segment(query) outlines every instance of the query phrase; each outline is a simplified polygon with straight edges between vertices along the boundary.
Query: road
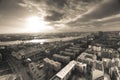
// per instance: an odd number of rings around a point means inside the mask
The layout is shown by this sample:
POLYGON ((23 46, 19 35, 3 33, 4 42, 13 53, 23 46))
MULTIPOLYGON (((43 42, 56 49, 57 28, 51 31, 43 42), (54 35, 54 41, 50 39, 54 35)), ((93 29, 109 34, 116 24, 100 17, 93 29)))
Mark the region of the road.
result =
POLYGON ((23 66, 21 62, 21 61, 16 60, 15 58, 10 55, 8 56, 8 60, 7 60, 9 65, 10 65, 11 68, 13 72, 14 73, 18 76, 19 76, 21 80, 32 80, 29 75, 28 76, 26 69, 27 71, 26 67, 23 66))

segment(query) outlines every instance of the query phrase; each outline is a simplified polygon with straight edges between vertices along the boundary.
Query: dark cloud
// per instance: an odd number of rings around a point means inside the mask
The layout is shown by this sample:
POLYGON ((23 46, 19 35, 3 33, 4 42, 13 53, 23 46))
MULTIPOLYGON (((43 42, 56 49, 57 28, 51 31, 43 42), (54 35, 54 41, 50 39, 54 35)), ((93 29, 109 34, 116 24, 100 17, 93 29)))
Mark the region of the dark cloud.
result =
POLYGON ((88 3, 93 2, 100 2, 104 0, 82 0, 80 1, 88 3))
POLYGON ((67 4, 67 0, 46 0, 47 5, 51 5, 59 8, 63 8, 65 4, 66 5, 67 4))
POLYGON ((61 19, 63 15, 64 14, 54 11, 49 11, 49 12, 51 16, 47 16, 46 15, 45 20, 50 21, 57 21, 61 19))
POLYGON ((34 2, 38 2, 41 3, 43 1, 48 5, 50 6, 63 7, 64 7, 65 4, 67 4, 67 0, 38 0, 34 0, 34 2))
POLYGON ((90 10, 86 13, 82 15, 82 18, 87 19, 99 19, 113 15, 118 14, 120 13, 120 0, 104 0, 106 1, 102 1, 104 2, 96 6, 92 9, 90 10))
POLYGON ((0 0, 0 4, 2 1, 3 0, 0 0))
POLYGON ((89 25, 92 24, 94 26, 98 26, 96 27, 101 26, 102 26, 103 22, 105 25, 105 23, 109 23, 111 21, 117 20, 120 18, 115 19, 117 18, 113 19, 109 20, 109 18, 106 22, 105 20, 103 21, 97 21, 99 18, 99 20, 103 18, 109 17, 113 15, 114 18, 114 14, 115 15, 120 13, 120 0, 105 0, 103 1, 99 4, 90 9, 86 12, 80 16, 76 19, 72 21, 67 23, 69 26, 80 26, 81 24, 85 25, 89 25))
POLYGON ((116 14, 118 14, 120 11, 120 0, 107 0, 105 1, 99 5, 96 6, 91 10, 87 13, 83 15, 83 17, 95 19, 102 18, 116 14))
POLYGON ((91 4, 95 3, 94 4, 100 0, 84 0, 86 1, 82 0, 28 0, 30 1, 24 0, 25 4, 27 5, 29 5, 25 7, 29 7, 28 6, 30 7, 31 6, 33 10, 33 7, 39 9, 40 12, 43 13, 40 11, 46 12, 46 16, 45 14, 44 17, 47 18, 46 20, 48 19, 53 21, 54 19, 54 21, 58 21, 58 19, 61 23, 62 21, 64 22, 68 22, 68 21, 73 19, 77 17, 81 14, 82 14, 88 10, 90 8, 92 7, 90 6, 94 6, 91 4), (57 17, 59 18, 56 18, 57 17))

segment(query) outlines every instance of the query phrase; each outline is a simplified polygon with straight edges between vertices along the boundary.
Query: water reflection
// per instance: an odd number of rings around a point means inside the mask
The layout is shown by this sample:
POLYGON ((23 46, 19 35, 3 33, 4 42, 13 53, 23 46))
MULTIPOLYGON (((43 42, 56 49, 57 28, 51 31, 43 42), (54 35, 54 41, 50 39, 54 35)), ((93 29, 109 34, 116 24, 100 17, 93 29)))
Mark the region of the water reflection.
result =
POLYGON ((59 38, 45 39, 39 39, 27 40, 23 41, 23 40, 12 41, 0 42, 0 45, 5 45, 3 46, 7 45, 11 45, 25 43, 37 43, 44 44, 45 42, 49 42, 62 41, 67 41, 80 38, 85 37, 83 36, 79 36, 77 37, 71 37, 59 38))
POLYGON ((39 40, 40 39, 36 39, 28 41, 31 43, 36 43, 45 44, 43 43, 48 42, 48 40, 47 39, 43 39, 39 40))

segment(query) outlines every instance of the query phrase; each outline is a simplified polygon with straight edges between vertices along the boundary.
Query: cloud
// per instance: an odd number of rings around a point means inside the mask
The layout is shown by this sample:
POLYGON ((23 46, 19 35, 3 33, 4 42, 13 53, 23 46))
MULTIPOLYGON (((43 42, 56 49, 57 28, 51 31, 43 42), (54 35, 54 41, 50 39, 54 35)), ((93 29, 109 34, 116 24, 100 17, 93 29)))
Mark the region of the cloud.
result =
POLYGON ((2 1, 3 0, 0 0, 0 4, 2 1))
POLYGON ((0 14, 0 19, 2 16, 2 14, 0 14))
POLYGON ((47 16, 44 18, 48 21, 57 21, 61 19, 64 14, 56 12, 57 11, 49 11, 49 14, 51 14, 47 16))
POLYGON ((62 22, 66 22, 70 21, 75 18, 79 16, 81 14, 82 14, 88 10, 88 8, 89 8, 94 5, 91 5, 95 3, 98 1, 100 0, 22 0, 25 2, 21 4, 18 5, 25 7, 26 7, 33 10, 34 13, 34 10, 38 10, 39 13, 43 13, 43 12, 47 14, 43 16, 48 19, 45 20, 47 20, 51 21, 49 20, 60 22, 58 23, 62 22), (57 16, 58 18, 58 19, 56 18, 57 16))
POLYGON ((77 17, 76 21, 87 21, 93 19, 99 19, 113 15, 118 14, 119 14, 120 10, 120 1, 118 0, 104 0, 103 2, 95 6, 91 9, 87 11, 87 12, 83 14, 78 18, 77 17))
POLYGON ((120 11, 120 1, 118 0, 106 0, 104 1, 100 4, 96 6, 92 9, 88 11, 88 12, 83 15, 83 17, 91 18, 95 19, 102 18, 116 14, 118 14, 120 11))
POLYGON ((75 27, 75 29, 79 28, 82 29, 87 30, 87 28, 91 29, 96 27, 101 26, 104 24, 108 23, 112 21, 116 21, 120 19, 118 18, 111 18, 111 19, 108 17, 112 16, 114 17, 114 15, 119 14, 120 10, 120 1, 118 0, 23 0, 24 3, 20 3, 19 5, 23 7, 25 7, 30 10, 30 12, 37 14, 40 17, 44 18, 44 20, 50 22, 50 25, 56 27, 56 28, 60 28, 62 26, 65 28, 69 27, 71 29, 70 27, 75 27), (106 19, 107 17, 108 19, 106 19))
MULTIPOLYGON (((81 15, 80 15, 76 18, 75 18, 71 21, 67 23, 69 26, 73 26, 80 27, 84 25, 88 26, 85 28, 89 28, 89 25, 93 26, 95 30, 96 29, 100 27, 102 27, 101 29, 105 30, 103 29, 105 28, 104 27, 109 25, 110 26, 111 29, 111 25, 112 27, 115 25, 112 25, 113 24, 117 24, 120 23, 120 13, 119 15, 120 11, 120 1, 118 0, 105 0, 100 3, 94 6, 92 6, 94 7, 90 9, 81 15), (109 23, 113 23, 111 24, 109 23)), ((108 29, 109 27, 108 27, 106 28, 105 29, 108 29)))
POLYGON ((108 17, 107 17, 100 19, 97 20, 98 22, 105 23, 118 22, 119 21, 120 23, 120 14, 116 15, 115 15, 108 17))
POLYGON ((18 5, 23 7, 27 7, 27 5, 23 3, 18 3, 18 5))

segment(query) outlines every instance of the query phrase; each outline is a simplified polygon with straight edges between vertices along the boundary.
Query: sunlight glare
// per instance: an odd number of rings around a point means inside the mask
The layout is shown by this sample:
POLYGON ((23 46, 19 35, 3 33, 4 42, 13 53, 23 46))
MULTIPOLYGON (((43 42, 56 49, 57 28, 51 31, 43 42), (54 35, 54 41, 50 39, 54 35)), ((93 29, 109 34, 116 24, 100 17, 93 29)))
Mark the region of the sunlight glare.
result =
POLYGON ((28 18, 27 19, 27 28, 28 32, 36 32, 34 33, 39 32, 47 32, 53 29, 53 27, 49 26, 47 21, 46 23, 44 20, 45 19, 40 18, 37 16, 32 16, 28 18))

